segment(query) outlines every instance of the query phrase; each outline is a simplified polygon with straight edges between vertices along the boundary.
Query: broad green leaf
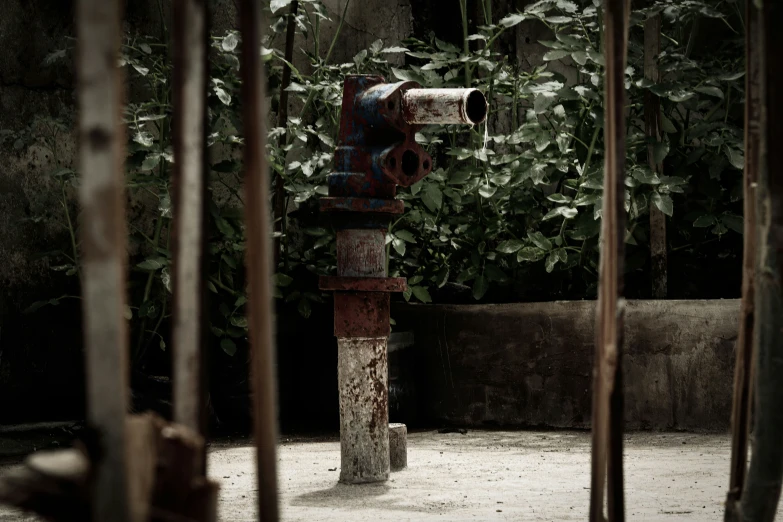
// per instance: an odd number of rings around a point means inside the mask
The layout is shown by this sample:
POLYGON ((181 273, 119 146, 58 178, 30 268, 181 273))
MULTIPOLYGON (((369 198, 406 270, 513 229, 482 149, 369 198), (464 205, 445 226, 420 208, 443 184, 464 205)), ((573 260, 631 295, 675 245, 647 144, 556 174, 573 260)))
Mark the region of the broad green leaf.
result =
POLYGON ((285 274, 281 273, 276 273, 273 277, 274 284, 279 287, 287 287, 293 282, 293 278, 285 274))
POLYGON ((517 252, 517 262, 528 261, 537 261, 541 259, 545 256, 545 252, 539 248, 533 247, 525 247, 517 252))
POLYGON ((438 288, 442 288, 448 280, 450 271, 448 267, 443 267, 435 274, 435 283, 438 288))
POLYGON ((711 215, 703 215, 696 219, 693 224, 694 227, 701 228, 707 227, 713 225, 716 221, 715 217, 711 215))
POLYGON ((701 93, 716 97, 722 99, 724 98, 724 93, 720 88, 712 86, 701 86, 694 89, 694 90, 701 93))
POLYGON ((237 315, 239 316, 232 316, 230 319, 230 323, 234 326, 235 326, 239 328, 247 328, 248 324, 248 322, 246 316, 242 315, 237 315))
POLYGON ((551 50, 544 54, 543 59, 545 61, 550 61, 559 60, 569 55, 571 53, 566 50, 560 50, 554 49, 556 50, 551 50))
POLYGON ((669 143, 664 141, 665 142, 659 142, 654 145, 653 154, 654 162, 660 165, 667 156, 669 152, 669 143))
POLYGON ((484 198, 491 198, 497 191, 497 187, 490 185, 487 183, 482 183, 479 187, 479 194, 484 198))
POLYGON ((486 264, 484 274, 488 281, 493 282, 504 282, 508 281, 508 277, 500 268, 493 264, 486 264))
POLYGON ((311 305, 309 300, 305 298, 301 298, 298 304, 297 309, 300 315, 306 319, 310 317, 312 310, 311 305))
POLYGON ((564 206, 560 206, 553 209, 548 212, 543 218, 544 221, 555 218, 555 217, 562 216, 567 219, 570 219, 576 216, 579 213, 576 209, 564 206))
POLYGON ((582 66, 583 66, 587 63, 588 57, 587 53, 584 51, 579 51, 571 53, 571 58, 578 64, 582 66))
POLYGON ((237 349, 236 345, 233 340, 225 336, 221 341, 220 345, 222 350, 229 356, 235 356, 237 349))
POLYGON ((669 133, 676 133, 677 129, 676 128, 670 119, 665 116, 666 115, 661 114, 661 127, 664 132, 669 133))
POLYGON ((418 286, 412 286, 411 289, 413 296, 414 296, 423 303, 431 303, 432 301, 431 297, 426 287, 418 286))
POLYGON ((516 13, 517 14, 512 14, 505 17, 499 21, 499 25, 507 28, 512 27, 516 25, 529 18, 530 17, 524 14, 516 13))
POLYGON ((229 52, 233 51, 237 47, 238 43, 238 39, 236 33, 231 33, 225 37, 221 43, 221 46, 224 51, 229 52))
POLYGON ((162 258, 147 258, 142 262, 137 265, 137 267, 143 270, 150 271, 155 271, 163 267, 165 262, 162 258))
POLYGON ((549 254, 546 260, 545 264, 545 268, 547 273, 551 273, 559 260, 558 254, 554 251, 549 254))
POLYGON ((217 96, 222 103, 227 106, 231 104, 231 98, 230 94, 220 87, 215 87, 214 91, 217 96))
POLYGON ((415 243, 417 242, 413 233, 407 230, 400 230, 393 233, 397 238, 401 239, 406 242, 411 243, 415 243))
POLYGON ((546 197, 548 200, 553 202, 560 203, 570 203, 572 200, 572 198, 563 194, 559 193, 554 193, 546 197))
POLYGON ((639 182, 644 184, 655 185, 662 183, 661 182, 657 175, 648 167, 644 166, 640 166, 632 170, 632 177, 639 182))
POLYGON ((733 230, 740 234, 744 234, 744 226, 743 217, 730 214, 724 214, 720 216, 721 222, 729 229, 733 230))
POLYGON ((524 245, 523 241, 518 240, 514 239, 512 240, 507 240, 502 242, 497 246, 496 250, 501 253, 510 254, 519 251, 524 245))
POLYGON ((394 249, 400 256, 404 256, 406 251, 406 244, 402 239, 394 238, 392 242, 392 245, 394 249))
POLYGON ((671 217, 673 214, 673 202, 670 196, 666 194, 661 194, 657 192, 653 192, 651 196, 651 201, 655 204, 658 209, 666 215, 671 217))
POLYGON ((422 195, 422 200, 430 211, 435 212, 442 207, 442 193, 439 187, 434 183, 427 183, 424 187, 422 195))
POLYGON ((528 233, 528 237, 535 245, 544 250, 548 251, 552 249, 552 243, 539 231, 532 233, 528 233))
POLYGON ((731 165, 738 169, 743 170, 744 168, 744 157, 742 153, 730 147, 724 147, 725 153, 731 165))
POLYGON ((473 296, 475 300, 479 300, 483 298, 486 293, 488 289, 488 282, 484 275, 478 275, 473 284, 472 290, 473 296))

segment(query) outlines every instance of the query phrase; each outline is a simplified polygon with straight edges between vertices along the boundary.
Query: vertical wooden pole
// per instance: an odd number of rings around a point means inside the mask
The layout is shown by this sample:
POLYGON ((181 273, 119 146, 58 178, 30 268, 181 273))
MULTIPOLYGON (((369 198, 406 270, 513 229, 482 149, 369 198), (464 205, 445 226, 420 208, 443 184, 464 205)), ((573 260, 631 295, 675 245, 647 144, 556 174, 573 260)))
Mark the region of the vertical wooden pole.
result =
MULTIPOLYGON (((299 4, 298 0, 294 0, 290 5, 288 17, 284 55, 287 63, 283 64, 283 73, 280 87, 278 117, 277 127, 286 128, 288 117, 288 89, 291 79, 291 69, 289 65, 293 60, 293 50, 296 32, 296 25, 295 21, 299 4)), ((273 207, 274 211, 274 230, 282 235, 285 230, 286 213, 284 181, 282 174, 275 172, 274 177, 275 190, 273 207)), ((282 237, 276 236, 273 243, 273 271, 277 270, 281 253, 282 237)), ((287 134, 281 134, 278 140, 278 146, 282 148, 286 142, 287 134)))
POLYGON ((77 91, 79 111, 79 146, 81 179, 80 200, 82 209, 80 233, 82 244, 82 287, 87 388, 87 415, 89 424, 97 431, 99 448, 92 490, 93 520, 122 522, 130 520, 129 511, 125 420, 128 390, 128 344, 125 314, 126 255, 124 213, 124 133, 121 121, 122 83, 117 64, 120 45, 121 0, 78 0, 77 5, 77 91))
POLYGON ((246 204, 246 265, 249 288, 248 315, 251 356, 255 435, 257 450, 258 499, 260 520, 267 522, 277 521, 279 516, 277 498, 276 451, 277 429, 274 360, 274 337, 273 306, 271 288, 271 232, 269 206, 269 173, 265 155, 265 87, 260 54, 261 28, 261 3, 256 0, 240 0, 240 28, 242 35, 241 57, 243 114, 245 137, 244 155, 246 204))
POLYGON ((783 369, 783 264, 783 156, 775 149, 783 140, 783 70, 780 66, 780 58, 783 54, 783 3, 772 0, 763 0, 759 11, 757 51, 759 60, 760 112, 760 129, 757 195, 757 219, 759 228, 755 284, 754 367, 755 380, 753 394, 755 406, 754 445, 741 502, 741 516, 744 521, 765 522, 774 520, 783 481, 783 369))
MULTIPOLYGON (((666 298, 667 292, 667 244, 665 215, 651 202, 649 206, 650 222, 651 272, 653 298, 660 299, 666 298)), ((657 14, 650 17, 645 21, 644 30, 644 77, 655 83, 659 83, 659 73, 657 65, 657 61, 660 50, 661 16, 657 14)), ((651 142, 648 146, 648 162, 652 171, 660 176, 663 172, 663 164, 655 162, 654 155, 655 143, 661 141, 661 123, 660 100, 656 95, 648 90, 645 94, 645 123, 646 133, 651 142)))
POLYGON ((624 207, 625 194, 624 177, 625 142, 624 74, 626 64, 629 6, 627 0, 605 0, 604 4, 606 72, 604 77, 605 103, 605 158, 599 287, 596 323, 596 340, 594 369, 592 427, 593 432, 590 516, 591 522, 603 522, 604 486, 607 479, 609 521, 622 521, 624 517, 622 442, 623 418, 623 393, 621 375, 621 357, 624 321, 623 280, 625 225, 626 219, 624 207))
POLYGON ((745 5, 745 34, 746 66, 745 89, 746 94, 745 115, 744 216, 744 237, 742 291, 739 331, 736 347, 732 418, 732 446, 729 491, 727 495, 725 518, 726 522, 738 520, 737 505, 741 498, 746 476, 752 389, 753 367, 754 302, 755 298, 754 281, 757 236, 756 223, 756 184, 758 177, 759 125, 759 72, 757 56, 757 10, 752 1, 747 1, 745 5))
POLYGON ((206 269, 205 234, 207 174, 206 157, 206 114, 208 71, 207 51, 208 46, 207 11, 205 0, 174 0, 172 5, 174 73, 174 116, 173 129, 175 162, 173 168, 174 196, 173 341, 173 420, 203 435, 205 430, 204 343, 204 326, 207 322, 204 312, 206 269))

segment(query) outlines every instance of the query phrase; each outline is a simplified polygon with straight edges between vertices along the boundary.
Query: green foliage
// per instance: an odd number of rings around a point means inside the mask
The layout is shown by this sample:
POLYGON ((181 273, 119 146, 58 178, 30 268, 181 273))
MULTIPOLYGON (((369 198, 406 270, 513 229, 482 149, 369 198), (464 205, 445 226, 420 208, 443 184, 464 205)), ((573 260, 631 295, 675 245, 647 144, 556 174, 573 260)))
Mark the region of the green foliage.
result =
MULTIPOLYGON (((448 282, 469 286, 474 300, 524 296, 524 288, 546 279, 551 297, 580 298, 595 295, 602 197, 603 139, 601 13, 593 2, 582 4, 566 0, 542 0, 493 23, 490 1, 483 4, 485 21, 476 34, 466 34, 462 48, 434 37, 385 45, 378 40, 347 63, 330 63, 334 41, 326 52, 319 48, 320 24, 328 15, 320 0, 301 1, 295 27, 306 38, 300 51, 309 62, 308 74, 292 66, 292 81, 288 89, 293 114, 283 128, 276 124, 278 93, 285 60, 281 50, 290 0, 272 1, 273 24, 262 49, 272 100, 267 150, 271 169, 284 184, 286 207, 297 209, 283 218, 282 253, 275 280, 276 296, 308 318, 314 302, 323 302, 315 276, 335 271, 335 234, 317 219, 318 197, 327 194, 326 179, 332 170, 332 156, 339 124, 343 79, 346 74, 382 74, 389 80, 414 80, 426 87, 477 87, 484 92, 490 103, 489 123, 478 127, 426 126, 415 138, 434 157, 434 170, 426 179, 398 193, 406 212, 391 224, 386 238, 390 275, 409 277, 407 298, 431 303, 448 282), (498 48, 499 37, 523 21, 545 25, 550 30, 542 65, 529 68, 511 61, 498 48), (405 67, 389 64, 391 56, 405 58, 405 67)), ((743 98, 741 38, 720 45, 708 56, 697 60, 688 55, 690 21, 706 17, 726 21, 731 4, 710 5, 694 0, 674 5, 663 1, 633 12, 626 82, 628 111, 626 149, 627 271, 642 270, 649 256, 647 232, 650 204, 670 217, 670 243, 688 241, 691 249, 729 233, 742 233, 742 218, 732 212, 741 196, 742 143, 741 120, 743 98), (662 79, 657 85, 643 78, 643 20, 654 11, 664 15, 663 48, 658 60, 662 79), (644 131, 644 97, 651 95, 661 99, 663 140, 651 145, 644 131), (648 166, 648 143, 656 162, 663 164, 665 175, 658 176, 648 166)), ((160 326, 170 317, 171 137, 171 71, 166 45, 148 37, 127 37, 121 57, 135 96, 124 112, 128 128, 127 187, 132 205, 130 295, 136 361, 141 361, 148 346, 163 344, 160 326)), ((241 110, 239 92, 239 34, 230 32, 212 37, 209 113, 211 173, 208 289, 215 295, 210 327, 224 353, 233 355, 246 335, 241 176, 241 110)), ((74 239, 72 253, 62 254, 52 267, 78 276, 78 250, 74 239)), ((77 179, 67 168, 53 175, 65 186, 77 179)), ((57 50, 51 62, 66 56, 57 50)))

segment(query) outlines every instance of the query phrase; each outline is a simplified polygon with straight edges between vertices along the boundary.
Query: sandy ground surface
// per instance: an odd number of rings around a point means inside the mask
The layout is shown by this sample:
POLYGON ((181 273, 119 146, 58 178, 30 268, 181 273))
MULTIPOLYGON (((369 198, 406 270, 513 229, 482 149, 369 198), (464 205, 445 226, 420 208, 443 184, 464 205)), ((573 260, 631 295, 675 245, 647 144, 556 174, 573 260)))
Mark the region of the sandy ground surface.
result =
MULTIPOLYGON (((553 521, 587 520, 590 453, 590 434, 585 432, 541 432, 471 431, 466 434, 427 432, 408 434, 408 469, 393 474, 388 484, 351 486, 337 484, 340 454, 337 440, 286 440, 279 447, 279 471, 282 518, 286 521, 383 521, 476 520, 553 521)), ((638 433, 626 435, 625 454, 627 519, 643 521, 720 521, 728 479, 729 437, 721 435, 638 433)), ((214 442, 210 455, 210 474, 221 482, 220 517, 221 521, 254 521, 256 488, 254 474, 254 453, 247 440, 214 442)), ((37 519, 0 507, 0 522, 25 522, 37 519)), ((14 463, 0 464, 0 475, 14 463)), ((783 520, 783 508, 777 515, 783 520)))

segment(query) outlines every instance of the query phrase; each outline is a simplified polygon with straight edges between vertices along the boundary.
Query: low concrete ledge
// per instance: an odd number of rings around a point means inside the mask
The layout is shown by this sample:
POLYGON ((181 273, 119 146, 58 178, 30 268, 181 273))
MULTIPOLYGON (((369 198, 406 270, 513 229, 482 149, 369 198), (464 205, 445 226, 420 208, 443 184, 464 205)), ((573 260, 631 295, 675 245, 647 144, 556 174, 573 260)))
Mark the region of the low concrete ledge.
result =
MULTIPOLYGON (((433 305, 397 304, 391 313, 401 329, 414 331, 417 364, 407 370, 415 373, 418 401, 429 420, 467 426, 547 426, 563 428, 589 428, 591 417, 591 380, 594 345, 595 301, 574 301, 499 305, 433 305)), ((627 429, 674 429, 720 431, 729 428, 732 394, 734 351, 739 315, 739 300, 675 301, 627 301, 623 370, 627 429)))

